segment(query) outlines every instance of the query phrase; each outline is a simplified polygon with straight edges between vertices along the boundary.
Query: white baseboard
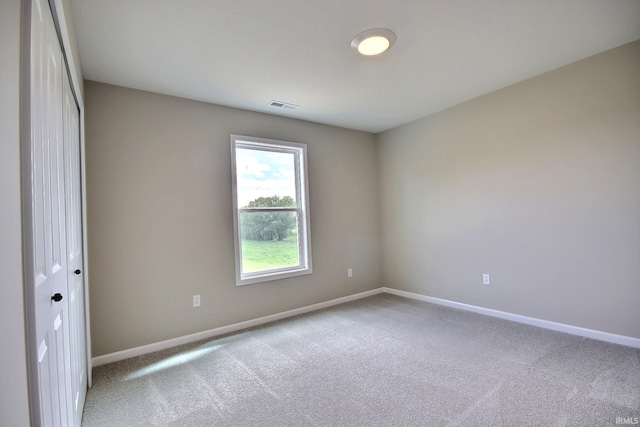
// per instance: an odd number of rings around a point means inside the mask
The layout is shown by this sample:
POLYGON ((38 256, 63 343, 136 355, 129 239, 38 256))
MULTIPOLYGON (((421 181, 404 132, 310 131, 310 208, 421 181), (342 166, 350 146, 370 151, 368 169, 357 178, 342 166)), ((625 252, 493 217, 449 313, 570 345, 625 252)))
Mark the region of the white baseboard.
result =
POLYGON ((620 335, 564 324, 520 315, 466 304, 438 298, 431 297, 415 293, 384 287, 382 292, 409 298, 468 311, 530 325, 561 332, 579 336, 622 345, 636 348, 640 348, 640 339, 632 337, 620 335))
POLYGON ((262 317, 217 328, 176 338, 134 348, 116 352, 92 358, 92 366, 98 366, 162 350, 189 343, 211 338, 244 329, 295 316, 363 298, 379 294, 384 292, 383 288, 376 289, 340 298, 262 317))
POLYGON ((98 366, 166 349, 185 344, 215 337, 233 332, 329 307, 382 293, 386 293, 481 314, 561 332, 636 348, 640 348, 640 339, 563 324, 520 315, 423 295, 386 287, 376 289, 340 298, 258 318, 201 332, 108 354, 92 358, 92 366, 98 366))

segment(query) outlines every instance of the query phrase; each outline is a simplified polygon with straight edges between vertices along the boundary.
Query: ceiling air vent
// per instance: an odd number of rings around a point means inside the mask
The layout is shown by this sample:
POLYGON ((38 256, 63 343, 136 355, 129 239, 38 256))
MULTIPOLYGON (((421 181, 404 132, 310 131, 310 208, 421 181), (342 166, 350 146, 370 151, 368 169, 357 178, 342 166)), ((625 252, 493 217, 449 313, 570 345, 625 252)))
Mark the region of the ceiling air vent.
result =
POLYGON ((279 101, 272 100, 268 105, 272 107, 285 109, 290 110, 295 110, 299 108, 301 106, 293 104, 279 101))

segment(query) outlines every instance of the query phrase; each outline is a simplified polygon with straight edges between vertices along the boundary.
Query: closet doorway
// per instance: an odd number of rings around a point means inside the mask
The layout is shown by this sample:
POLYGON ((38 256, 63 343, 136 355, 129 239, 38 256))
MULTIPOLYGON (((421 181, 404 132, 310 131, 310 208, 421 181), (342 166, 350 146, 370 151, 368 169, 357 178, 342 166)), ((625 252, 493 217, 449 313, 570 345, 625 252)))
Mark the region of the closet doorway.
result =
POLYGON ((44 426, 80 426, 88 382, 87 333, 86 329, 82 198, 80 112, 71 84, 68 70, 50 5, 46 0, 33 0, 30 5, 29 92, 23 112, 28 118, 28 134, 23 143, 23 222, 25 257, 25 280, 26 284, 31 412, 32 424, 44 426))

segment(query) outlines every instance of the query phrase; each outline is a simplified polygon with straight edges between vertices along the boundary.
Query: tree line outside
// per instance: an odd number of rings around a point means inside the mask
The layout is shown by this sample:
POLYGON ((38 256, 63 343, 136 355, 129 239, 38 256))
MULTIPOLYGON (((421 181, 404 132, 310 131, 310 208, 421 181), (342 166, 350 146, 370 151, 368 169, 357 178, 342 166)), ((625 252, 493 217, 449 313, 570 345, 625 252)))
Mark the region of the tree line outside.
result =
MULTIPOLYGON (((297 234, 297 222, 295 212, 242 212, 240 216, 242 248, 243 271, 250 272, 294 266, 299 264, 297 234)), ((289 196, 282 197, 276 195, 269 197, 260 197, 248 203, 247 207, 251 208, 262 207, 295 207, 295 201, 289 196)))

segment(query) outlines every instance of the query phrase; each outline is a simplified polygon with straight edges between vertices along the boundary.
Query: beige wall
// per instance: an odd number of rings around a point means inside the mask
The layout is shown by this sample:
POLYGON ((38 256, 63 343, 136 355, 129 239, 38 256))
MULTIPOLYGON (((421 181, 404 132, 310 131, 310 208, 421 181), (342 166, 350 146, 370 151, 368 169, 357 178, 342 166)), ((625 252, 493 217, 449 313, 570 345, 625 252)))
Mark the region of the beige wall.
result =
POLYGON ((29 426, 29 418, 24 307, 21 222, 20 153, 20 34, 21 1, 11 0, 0 3, 0 196, 2 200, 0 209, 0 285, 2 292, 3 307, 0 311, 0 336, 2 340, 0 347, 0 366, 2 366, 2 381, 0 381, 0 424, 10 426, 29 426))
POLYGON ((531 79, 379 135, 379 154, 383 241, 383 275, 385 285, 431 296, 612 333, 640 338, 640 70, 640 42, 636 42, 531 79), (492 285, 483 286, 481 273, 492 274, 492 285))
POLYGON ((379 238, 377 155, 375 136, 371 134, 223 107, 87 81, 85 85, 88 216, 91 315, 93 355, 97 356, 263 316, 376 288, 382 286, 379 238), (308 143, 312 245, 314 274, 306 276, 240 287, 235 286, 229 137, 231 133, 308 143), (196 293, 202 295, 202 307, 192 309, 192 297, 196 293), (347 279, 347 267, 353 267, 354 277, 347 279))

